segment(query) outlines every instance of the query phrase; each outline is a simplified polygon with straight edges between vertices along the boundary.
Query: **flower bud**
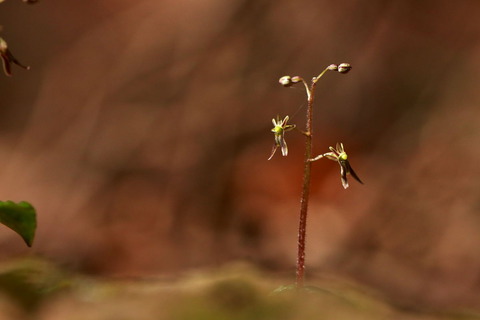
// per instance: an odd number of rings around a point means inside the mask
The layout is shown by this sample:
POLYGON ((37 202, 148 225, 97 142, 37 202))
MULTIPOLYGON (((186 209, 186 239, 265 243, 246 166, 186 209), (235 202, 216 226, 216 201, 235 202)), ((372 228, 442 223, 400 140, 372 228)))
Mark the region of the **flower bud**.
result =
POLYGON ((326 68, 330 71, 336 71, 338 70, 338 66, 336 64, 332 64, 326 68))
POLYGON ((345 74, 349 72, 352 68, 350 64, 346 63, 341 63, 338 67, 338 72, 345 74))
POLYGON ((302 78, 298 76, 295 76, 291 78, 292 83, 294 84, 298 83, 302 81, 302 78))
POLYGON ((284 76, 279 79, 279 83, 285 87, 289 87, 293 84, 292 82, 292 78, 289 76, 284 76))

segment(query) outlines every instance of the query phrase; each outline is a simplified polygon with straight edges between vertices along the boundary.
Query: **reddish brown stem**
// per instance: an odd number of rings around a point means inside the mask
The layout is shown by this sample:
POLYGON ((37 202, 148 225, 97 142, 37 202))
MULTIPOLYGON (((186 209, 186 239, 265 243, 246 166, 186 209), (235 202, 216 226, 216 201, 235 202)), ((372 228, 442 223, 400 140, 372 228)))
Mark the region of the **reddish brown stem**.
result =
POLYGON ((298 233, 298 248, 297 255, 296 278, 296 285, 297 289, 303 288, 304 284, 305 258, 306 234, 306 225, 310 190, 311 170, 311 163, 309 160, 312 156, 312 119, 313 111, 314 91, 316 82, 313 80, 308 97, 307 116, 305 136, 306 136, 306 141, 304 167, 303 184, 301 198, 301 205, 299 222, 298 233))

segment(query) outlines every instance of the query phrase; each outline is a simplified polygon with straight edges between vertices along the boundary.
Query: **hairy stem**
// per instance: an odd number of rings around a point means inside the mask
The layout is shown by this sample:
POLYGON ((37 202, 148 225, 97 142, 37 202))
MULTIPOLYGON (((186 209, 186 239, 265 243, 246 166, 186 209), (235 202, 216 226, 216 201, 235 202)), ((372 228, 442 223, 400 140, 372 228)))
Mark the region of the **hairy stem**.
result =
POLYGON ((304 165, 303 184, 301 198, 301 205, 299 222, 298 233, 298 248, 297 255, 296 278, 296 285, 297 289, 302 288, 304 285, 305 257, 306 235, 306 226, 308 207, 308 203, 310 191, 311 167, 312 162, 308 160, 312 158, 312 116, 313 112, 314 90, 317 81, 313 81, 310 90, 307 90, 308 96, 307 116, 305 136, 305 156, 304 165))

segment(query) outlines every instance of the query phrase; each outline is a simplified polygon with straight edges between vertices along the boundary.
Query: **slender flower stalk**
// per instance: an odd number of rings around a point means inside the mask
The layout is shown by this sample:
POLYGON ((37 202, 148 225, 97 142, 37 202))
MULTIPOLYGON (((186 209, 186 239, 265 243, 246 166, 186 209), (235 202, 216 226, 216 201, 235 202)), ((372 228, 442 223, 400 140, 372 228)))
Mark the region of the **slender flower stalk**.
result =
POLYGON ((318 76, 313 79, 309 88, 304 79, 300 78, 306 89, 307 97, 307 108, 306 129, 304 133, 305 137, 305 149, 303 183, 301 197, 301 206, 300 211, 298 233, 297 252, 296 285, 297 289, 303 288, 304 284, 305 262, 306 232, 306 228, 309 198, 310 192, 311 170, 312 162, 308 160, 312 158, 312 138, 313 132, 312 127, 314 95, 317 81, 329 70, 330 66, 329 66, 318 76))
MULTIPOLYGON (((298 83, 302 83, 305 88, 307 96, 306 129, 302 132, 305 137, 305 145, 304 168, 298 231, 297 263, 296 266, 296 288, 301 290, 304 286, 305 263, 306 228, 309 198, 310 194, 311 168, 313 162, 324 157, 338 162, 341 169, 341 180, 344 188, 348 188, 347 174, 351 174, 356 180, 362 183, 351 167, 347 159, 347 155, 344 150, 343 144, 337 144, 337 148, 330 147, 330 152, 312 158, 312 144, 313 132, 312 128, 313 116, 313 109, 316 85, 319 79, 328 71, 335 71, 344 74, 351 70, 350 64, 346 63, 338 65, 333 64, 324 69, 317 77, 312 78, 310 85, 302 78, 298 76, 291 77, 285 76, 279 79, 279 83, 285 87, 289 87, 298 83)), ((277 121, 273 120, 275 137, 275 145, 269 160, 273 157, 277 147, 281 146, 283 155, 286 156, 288 152, 284 138, 284 133, 287 127, 288 115, 281 123, 277 116, 277 121)))

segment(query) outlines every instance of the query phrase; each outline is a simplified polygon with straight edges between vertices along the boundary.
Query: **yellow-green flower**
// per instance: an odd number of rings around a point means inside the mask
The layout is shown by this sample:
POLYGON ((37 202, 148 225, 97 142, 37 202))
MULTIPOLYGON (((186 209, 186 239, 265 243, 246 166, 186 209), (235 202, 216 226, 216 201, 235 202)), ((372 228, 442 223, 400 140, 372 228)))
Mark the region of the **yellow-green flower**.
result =
POLYGON ((360 183, 363 184, 363 183, 353 170, 348 160, 348 157, 345 151, 342 143, 337 143, 335 148, 330 146, 329 148, 331 152, 323 154, 322 156, 339 163, 341 171, 341 178, 342 184, 345 189, 349 187, 347 179, 347 175, 349 174, 356 180, 360 183))
POLYGON ((274 134, 275 139, 275 143, 272 149, 272 152, 268 160, 272 158, 276 151, 278 147, 281 147, 282 155, 287 157, 288 153, 288 148, 284 136, 285 132, 289 131, 295 128, 295 125, 291 125, 287 124, 289 119, 288 114, 282 121, 277 115, 277 119, 271 119, 274 126, 271 130, 274 134))

